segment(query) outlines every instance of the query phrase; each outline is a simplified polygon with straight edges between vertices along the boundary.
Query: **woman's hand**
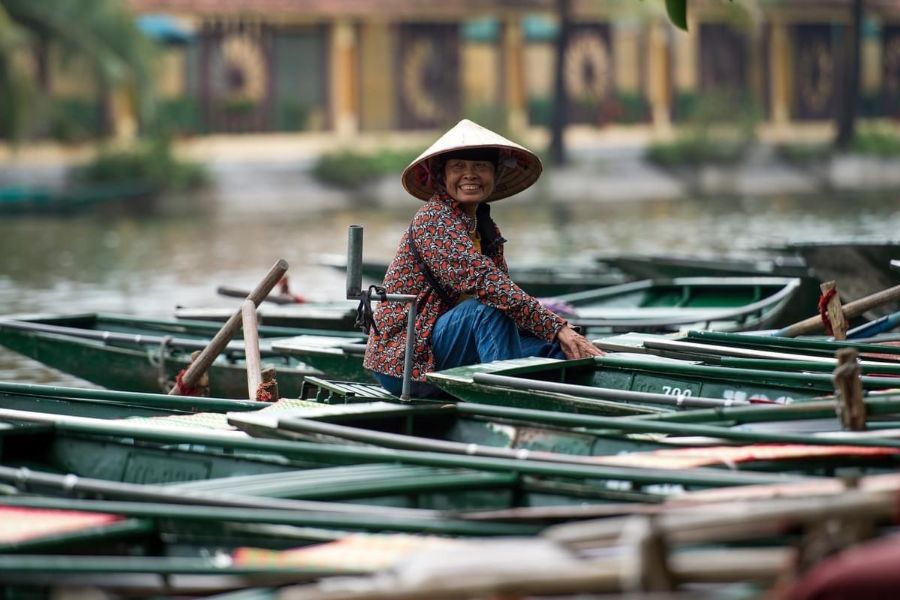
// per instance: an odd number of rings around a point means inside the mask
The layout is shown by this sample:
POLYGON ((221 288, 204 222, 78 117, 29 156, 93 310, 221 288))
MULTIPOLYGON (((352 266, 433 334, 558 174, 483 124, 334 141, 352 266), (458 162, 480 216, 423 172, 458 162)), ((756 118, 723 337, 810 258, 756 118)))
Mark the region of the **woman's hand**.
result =
POLYGON ((579 334, 567 324, 558 332, 556 339, 559 343, 566 357, 570 359, 584 358, 592 356, 601 356, 606 353, 597 348, 588 340, 583 336, 579 334))

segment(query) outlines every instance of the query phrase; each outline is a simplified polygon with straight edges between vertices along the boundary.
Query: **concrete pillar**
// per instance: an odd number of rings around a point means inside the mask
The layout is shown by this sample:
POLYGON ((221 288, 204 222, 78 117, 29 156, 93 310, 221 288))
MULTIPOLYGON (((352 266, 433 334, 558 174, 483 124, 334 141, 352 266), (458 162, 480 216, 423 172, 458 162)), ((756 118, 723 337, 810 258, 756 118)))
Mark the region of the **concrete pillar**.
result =
POLYGON ((689 15, 688 25, 689 29, 687 33, 679 30, 675 32, 673 42, 674 64, 674 87, 680 92, 697 93, 699 86, 699 60, 700 22, 689 15))
POLYGON ((670 105, 670 91, 671 85, 669 63, 669 53, 666 27, 659 21, 655 21, 649 26, 647 41, 647 96, 650 106, 653 127, 658 131, 665 132, 671 128, 670 105))
POLYGON ((748 74, 749 78, 748 84, 753 97, 760 107, 765 105, 765 85, 764 58, 765 50, 763 42, 761 27, 754 23, 749 33, 747 47, 748 74))
POLYGON ((640 49, 640 33, 638 24, 634 22, 616 22, 612 30, 612 38, 614 62, 614 78, 617 91, 628 93, 635 93, 639 91, 641 86, 640 49))
POLYGON ((330 54, 331 74, 331 83, 330 106, 334 131, 340 135, 354 135, 359 128, 357 82, 356 44, 356 33, 353 24, 345 20, 339 20, 332 25, 330 54))
POLYGON ((772 26, 770 40, 769 65, 771 86, 770 87, 772 114, 772 123, 778 127, 786 126, 790 120, 792 87, 791 82, 793 67, 793 60, 788 25, 781 21, 773 21, 772 26))
POLYGON ((136 99, 130 87, 119 85, 110 92, 110 101, 111 135, 118 141, 133 141, 137 136, 136 99))
MULTIPOLYGON (((862 39, 861 58, 861 68, 862 72, 861 83, 861 88, 864 93, 874 93, 881 89, 882 85, 883 75, 882 39, 880 35, 881 22, 876 25, 880 34, 874 35, 866 35, 867 26, 863 26, 864 34, 862 39)), ((873 18, 869 17, 868 19, 864 19, 864 23, 873 18)))
POLYGON ((525 48, 523 31, 519 19, 509 19, 504 23, 503 32, 503 80, 504 100, 507 108, 508 120, 507 124, 511 131, 524 131, 528 125, 527 96, 525 78, 525 48))
POLYGON ((360 107, 361 128, 365 130, 388 130, 395 126, 395 104, 394 49, 391 25, 386 22, 368 21, 361 26, 360 37, 360 68, 361 102, 360 107))

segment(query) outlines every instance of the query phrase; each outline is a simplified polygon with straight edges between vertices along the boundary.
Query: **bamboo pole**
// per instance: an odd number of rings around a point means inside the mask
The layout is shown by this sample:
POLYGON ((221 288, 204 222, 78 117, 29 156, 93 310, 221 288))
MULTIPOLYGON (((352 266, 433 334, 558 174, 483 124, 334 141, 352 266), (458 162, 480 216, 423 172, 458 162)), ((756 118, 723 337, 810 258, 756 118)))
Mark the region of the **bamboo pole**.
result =
MULTIPOLYGON (((526 563, 516 568, 508 563, 485 562, 482 568, 474 570, 471 561, 461 560, 459 566, 453 565, 449 558, 431 571, 423 569, 424 565, 417 565, 420 570, 415 577, 383 576, 376 578, 354 578, 348 585, 308 584, 282 588, 277 595, 278 600, 467 600, 473 598, 508 598, 628 592, 622 578, 623 564, 621 557, 607 557, 599 559, 579 561, 556 568, 530 568, 526 563)), ((720 549, 701 549, 671 557, 672 579, 677 582, 719 583, 757 581, 770 584, 790 566, 794 553, 791 549, 777 548, 720 549)), ((654 593, 651 598, 675 600, 697 599, 697 590, 684 592, 654 593)), ((640 593, 631 597, 649 597, 640 593)), ((523 549, 529 541, 522 540, 523 549)))
MULTIPOLYGON (((850 319, 861 315, 867 311, 886 303, 900 299, 900 285, 898 285, 845 304, 842 309, 845 318, 850 319)), ((776 336, 787 337, 793 337, 814 332, 822 327, 821 317, 817 315, 803 320, 781 329, 775 333, 776 336)))
MULTIPOLYGON (((228 344, 241 323, 241 309, 237 309, 229 318, 194 362, 188 368, 185 372, 182 379, 182 385, 189 388, 195 386, 200 377, 206 372, 216 358, 228 344)), ((284 275, 288 268, 287 262, 283 259, 279 259, 271 268, 264 278, 250 294, 247 298, 257 307, 284 275)), ((175 385, 169 392, 170 395, 178 395, 179 386, 175 385)))
POLYGON ((256 306, 252 300, 247 299, 242 303, 241 310, 245 349, 245 360, 247 373, 248 391, 248 399, 256 399, 258 389, 262 382, 260 350, 259 349, 258 321, 257 317, 256 306))
MULTIPOLYGON (((672 544, 678 543, 691 544, 747 540, 782 533, 797 525, 814 524, 828 518, 849 518, 863 514, 873 521, 889 522, 894 518, 896 510, 896 488, 872 491, 848 490, 828 496, 792 498, 770 498, 763 502, 756 500, 727 501, 707 503, 698 506, 680 507, 676 504, 670 507, 663 506, 655 518, 658 528, 672 544)), ((604 547, 617 544, 631 516, 565 523, 549 527, 542 532, 543 536, 575 549, 604 547)))

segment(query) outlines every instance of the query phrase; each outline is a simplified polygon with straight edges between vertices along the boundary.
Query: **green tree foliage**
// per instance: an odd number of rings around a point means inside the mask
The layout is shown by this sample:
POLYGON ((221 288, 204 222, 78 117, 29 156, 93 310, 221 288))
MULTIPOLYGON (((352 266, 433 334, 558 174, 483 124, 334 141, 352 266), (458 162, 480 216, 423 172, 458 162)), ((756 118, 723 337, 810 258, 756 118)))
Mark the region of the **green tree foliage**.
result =
POLYGON ((27 132, 28 125, 41 117, 47 106, 37 91, 43 84, 41 58, 49 47, 56 48, 64 60, 81 59, 92 66, 102 86, 131 85, 136 98, 149 102, 148 87, 153 49, 151 43, 138 30, 125 2, 118 0, 0 0, 0 127, 0 134, 16 138, 27 132))
POLYGON ((178 191, 195 189, 207 185, 209 176, 205 167, 199 164, 179 159, 175 156, 169 138, 157 137, 126 148, 103 148, 93 160, 84 166, 74 170, 71 174, 73 181, 84 184, 95 183, 133 183, 137 182, 154 185, 157 189, 178 191))
POLYGON ((363 153, 353 150, 346 149, 322 155, 313 168, 313 175, 318 181, 334 187, 350 190, 359 190, 387 175, 399 174, 420 152, 416 150, 402 150, 382 149, 372 153, 363 153))
POLYGON ((647 150, 647 159, 661 166, 673 168, 684 167, 695 167, 705 164, 733 164, 742 159, 754 142, 756 129, 761 117, 761 109, 751 97, 726 91, 705 93, 693 101, 690 113, 674 138, 669 141, 653 143, 647 150))

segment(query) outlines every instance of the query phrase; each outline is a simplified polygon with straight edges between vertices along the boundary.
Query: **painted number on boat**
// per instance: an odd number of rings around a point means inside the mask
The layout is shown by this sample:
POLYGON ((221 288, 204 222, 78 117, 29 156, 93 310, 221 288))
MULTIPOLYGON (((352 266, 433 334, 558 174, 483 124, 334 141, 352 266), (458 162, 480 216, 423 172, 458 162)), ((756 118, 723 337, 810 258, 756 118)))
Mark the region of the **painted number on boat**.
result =
POLYGON ((130 453, 124 474, 123 481, 133 483, 152 484, 199 480, 209 478, 211 467, 207 462, 186 460, 182 457, 176 458, 147 456, 140 453, 130 453))
POLYGON ((692 390, 687 388, 683 389, 678 387, 668 386, 662 386, 663 392, 666 395, 687 397, 692 396, 692 390))

